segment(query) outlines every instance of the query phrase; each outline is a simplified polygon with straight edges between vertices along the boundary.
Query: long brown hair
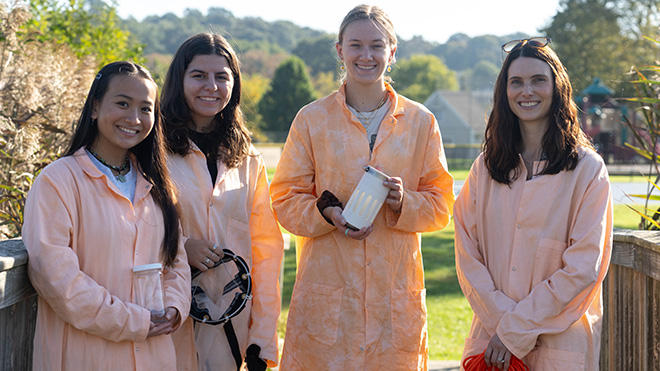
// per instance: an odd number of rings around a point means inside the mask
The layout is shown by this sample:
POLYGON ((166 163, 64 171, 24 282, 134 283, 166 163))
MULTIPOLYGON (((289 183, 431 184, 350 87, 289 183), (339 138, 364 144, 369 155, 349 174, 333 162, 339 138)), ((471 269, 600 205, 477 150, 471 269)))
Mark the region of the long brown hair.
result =
MULTIPOLYGON (((165 137, 158 99, 157 95, 154 107, 154 126, 145 139, 135 146, 129 149, 136 157, 143 175, 148 182, 152 184, 151 193, 154 199, 161 209, 164 220, 164 240, 162 251, 166 266, 173 266, 178 251, 179 239, 179 215, 176 206, 176 198, 173 184, 169 176, 169 172, 166 163, 166 152, 165 137)), ((151 81, 156 87, 156 83, 149 72, 144 67, 127 61, 109 63, 101 69, 93 82, 89 92, 68 149, 64 156, 71 156, 79 149, 91 145, 98 136, 98 126, 92 118, 93 104, 103 99, 113 78, 120 75, 133 76, 151 81)))
POLYGON ((183 82, 186 69, 194 57, 198 55, 216 55, 226 58, 234 78, 234 84, 229 102, 224 109, 215 116, 213 128, 209 134, 218 145, 218 159, 231 168, 236 167, 248 154, 251 142, 250 133, 245 125, 243 114, 240 108, 241 86, 241 77, 238 57, 225 38, 220 35, 209 33, 200 33, 190 37, 178 48, 168 69, 162 91, 161 100, 161 105, 164 118, 168 145, 171 152, 184 156, 190 152, 189 131, 189 125, 192 121, 193 114, 185 98, 183 82))
POLYGON ((528 43, 522 43, 510 52, 504 62, 496 82, 493 99, 493 108, 487 123, 483 147, 485 165, 493 179, 500 183, 508 185, 518 177, 521 171, 519 154, 522 150, 522 136, 518 117, 513 113, 508 103, 507 94, 508 72, 511 63, 519 57, 535 58, 547 63, 553 73, 554 86, 548 128, 542 139, 542 146, 547 162, 540 174, 556 174, 563 170, 574 170, 578 162, 578 147, 586 147, 593 148, 591 142, 581 129, 578 114, 578 110, 573 98, 572 87, 566 69, 552 49, 548 46, 542 47, 533 46, 528 43))

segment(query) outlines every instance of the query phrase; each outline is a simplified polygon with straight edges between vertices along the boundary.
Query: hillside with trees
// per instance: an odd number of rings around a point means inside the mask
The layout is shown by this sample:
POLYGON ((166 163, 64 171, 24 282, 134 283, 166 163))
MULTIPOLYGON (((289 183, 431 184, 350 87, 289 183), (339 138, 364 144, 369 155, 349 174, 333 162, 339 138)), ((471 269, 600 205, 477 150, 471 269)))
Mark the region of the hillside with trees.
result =
MULTIPOLYGON (((0 235, 8 237, 20 234, 23 201, 34 175, 63 152, 96 69, 109 61, 127 59, 146 64, 157 79, 162 78, 173 54, 180 43, 192 34, 211 30, 227 37, 240 55, 243 75, 242 105, 256 142, 273 140, 264 133, 287 131, 291 116, 305 103, 331 92, 338 87, 338 63, 334 46, 335 35, 285 22, 268 22, 256 17, 238 18, 223 8, 210 8, 206 13, 188 9, 182 17, 171 14, 150 17, 140 20, 118 18, 114 2, 104 0, 1 0, 0 5, 0 129, 2 133, 0 144, 0 196, 4 201, 0 210, 0 235), (281 99, 289 92, 296 92, 295 99, 281 99)), ((566 66, 577 94, 598 78, 614 90, 616 98, 632 96, 631 67, 636 66, 643 72, 645 64, 658 59, 658 48, 643 37, 657 39, 660 20, 660 0, 560 0, 560 11, 538 33, 553 38, 552 46, 566 66)), ((524 38, 525 34, 469 36, 461 33, 452 35, 445 43, 430 42, 420 37, 399 40, 396 63, 391 73, 396 89, 422 102, 436 89, 490 91, 503 57, 500 45, 509 40, 524 38)))

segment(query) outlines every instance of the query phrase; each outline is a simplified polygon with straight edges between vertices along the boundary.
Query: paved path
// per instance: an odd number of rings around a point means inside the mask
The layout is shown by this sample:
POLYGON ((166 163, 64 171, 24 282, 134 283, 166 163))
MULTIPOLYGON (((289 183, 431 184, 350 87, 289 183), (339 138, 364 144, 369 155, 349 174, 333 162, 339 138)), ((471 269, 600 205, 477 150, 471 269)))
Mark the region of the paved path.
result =
POLYGON ((460 368, 460 362, 461 361, 458 360, 454 361, 429 361, 429 371, 458 371, 460 368))
MULTIPOLYGON (((456 360, 457 361, 429 361, 429 371, 458 371, 460 368, 460 361, 456 360)), ((269 371, 278 371, 278 368, 270 368, 269 371)))

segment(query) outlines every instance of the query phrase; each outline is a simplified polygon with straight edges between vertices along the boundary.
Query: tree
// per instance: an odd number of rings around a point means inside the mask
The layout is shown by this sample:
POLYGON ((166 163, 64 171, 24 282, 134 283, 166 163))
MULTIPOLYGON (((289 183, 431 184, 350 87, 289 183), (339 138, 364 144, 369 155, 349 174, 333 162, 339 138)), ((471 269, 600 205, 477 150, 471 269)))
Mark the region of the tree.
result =
POLYGON ((459 87, 455 72, 448 69, 447 67, 438 57, 430 55, 414 55, 408 60, 403 60, 399 61, 393 66, 393 70, 391 75, 397 91, 403 95, 418 102, 423 102, 435 91, 439 89, 448 90, 458 90, 459 87))
MULTIPOLYGON (((282 63, 276 70, 274 76, 268 89, 261 99, 258 104, 258 109, 264 124, 263 131, 272 132, 288 133, 291 123, 297 112, 301 107, 316 99, 316 94, 313 89, 310 80, 305 64, 301 59, 295 56, 291 56, 282 63)), ((285 136, 278 138, 272 138, 278 140, 282 140, 285 136)))
POLYGON ((0 173, 0 239, 20 236, 23 219, 23 207, 26 195, 33 179, 40 170, 63 152, 73 127, 95 74, 92 58, 80 59, 65 45, 49 41, 40 41, 30 38, 24 33, 17 32, 32 15, 28 9, 14 1, 11 7, 0 1, 0 87, 0 173))
POLYGON ((247 126, 251 131, 254 139, 261 141, 265 139, 260 131, 260 127, 263 126, 261 122, 262 118, 258 111, 257 106, 258 103, 268 87, 269 80, 261 74, 244 75, 242 76, 241 87, 241 108, 245 116, 247 126))
MULTIPOLYGON (((599 78, 606 84, 615 90, 617 96, 629 95, 632 87, 627 83, 630 67, 642 60, 654 60, 653 52, 645 47, 639 32, 648 32, 648 28, 645 20, 631 21, 632 14, 624 9, 638 9, 642 2, 630 0, 622 1, 594 0, 562 0, 561 4, 562 8, 553 18, 549 26, 540 31, 553 39, 551 46, 557 53, 568 70, 574 88, 579 92, 592 83, 595 78, 599 78)), ((657 6, 657 1, 646 1, 648 6, 657 6)))
POLYGON ((495 85, 496 80, 500 70, 500 68, 490 62, 485 60, 481 60, 470 70, 469 79, 469 83, 470 90, 476 91, 477 90, 485 90, 492 91, 495 85))
POLYGON ((335 45, 335 36, 330 34, 326 34, 313 39, 305 39, 300 41, 293 50, 293 54, 301 58, 311 70, 311 74, 315 76, 322 72, 331 72, 335 74, 339 65, 335 45))
POLYGON ((116 13, 116 8, 98 0, 70 0, 65 2, 57 0, 30 0, 30 9, 33 17, 23 26, 30 39, 40 42, 50 42, 60 45, 65 45, 80 58, 94 56, 98 67, 117 60, 132 60, 142 64, 142 46, 130 36, 130 33, 121 29, 118 24, 120 20, 116 13))

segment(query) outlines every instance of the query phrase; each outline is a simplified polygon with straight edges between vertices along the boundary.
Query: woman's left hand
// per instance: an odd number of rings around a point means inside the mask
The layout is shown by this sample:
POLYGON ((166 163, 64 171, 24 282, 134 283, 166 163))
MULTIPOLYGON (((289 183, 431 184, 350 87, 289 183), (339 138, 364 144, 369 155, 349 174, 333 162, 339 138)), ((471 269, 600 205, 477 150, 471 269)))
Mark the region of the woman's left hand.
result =
POLYGON ((497 368, 505 371, 509 369, 512 354, 502 342, 496 333, 491 339, 484 353, 484 359, 487 367, 493 366, 497 368))
POLYGON ((390 189, 390 190, 385 201, 393 211, 397 212, 401 211, 403 200, 404 194, 404 190, 403 186, 402 179, 397 177, 390 177, 382 183, 390 189))

